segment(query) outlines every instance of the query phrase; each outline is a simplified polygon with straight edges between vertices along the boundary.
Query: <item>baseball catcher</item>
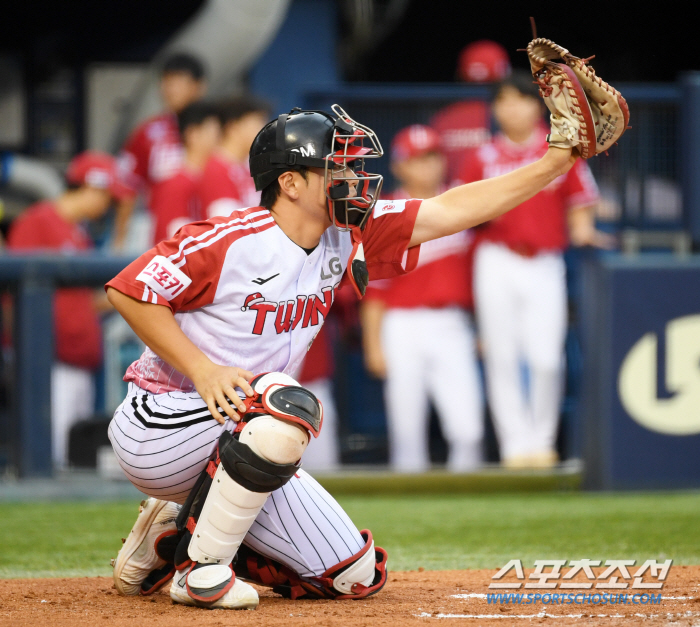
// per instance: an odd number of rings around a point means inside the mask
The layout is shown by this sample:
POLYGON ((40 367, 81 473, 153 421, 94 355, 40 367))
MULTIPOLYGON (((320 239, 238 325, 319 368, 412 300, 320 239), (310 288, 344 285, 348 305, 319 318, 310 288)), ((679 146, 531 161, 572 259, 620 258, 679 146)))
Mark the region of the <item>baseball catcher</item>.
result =
POLYGON ((540 89, 540 93, 551 114, 552 131, 548 136, 549 146, 574 148, 584 160, 607 150, 616 143, 628 127, 629 111, 626 101, 620 92, 596 75, 595 71, 588 63, 593 57, 582 59, 573 55, 566 49, 545 38, 537 38, 533 23, 533 39, 526 48, 533 76, 540 89))
POLYGON ((416 268, 421 243, 458 232, 501 215, 531 197, 571 169, 576 160, 569 145, 550 147, 538 161, 490 180, 459 186, 430 199, 378 200, 383 176, 366 171, 365 162, 384 154, 377 135, 334 104, 332 113, 295 109, 270 121, 259 133, 250 150, 250 170, 262 204, 186 225, 128 266, 105 287, 110 301, 148 347, 127 372, 128 392, 110 424, 109 436, 122 469, 135 486, 149 497, 114 563, 114 582, 120 594, 149 594, 173 579, 169 591, 174 603, 210 608, 255 608, 258 594, 246 581, 261 583, 290 598, 363 599, 380 591, 387 579, 387 553, 375 545, 370 531, 357 529, 343 509, 300 465, 309 440, 322 430, 322 408, 316 397, 293 378, 330 310, 343 273, 347 272, 358 295, 364 295, 368 280, 395 277, 416 268))

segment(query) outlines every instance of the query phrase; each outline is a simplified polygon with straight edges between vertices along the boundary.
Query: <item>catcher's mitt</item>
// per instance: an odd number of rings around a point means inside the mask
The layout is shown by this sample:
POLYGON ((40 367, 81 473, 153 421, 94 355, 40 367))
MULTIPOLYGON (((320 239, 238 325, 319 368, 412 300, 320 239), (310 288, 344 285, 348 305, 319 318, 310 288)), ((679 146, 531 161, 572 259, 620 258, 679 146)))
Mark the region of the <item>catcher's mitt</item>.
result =
POLYGON ((566 49, 545 38, 535 38, 529 44, 526 50, 530 60, 532 72, 546 105, 551 113, 552 132, 547 138, 550 145, 558 147, 574 147, 584 160, 606 151, 618 140, 628 127, 629 111, 626 101, 621 93, 597 76, 593 68, 588 63, 589 59, 582 59, 574 56, 566 49))

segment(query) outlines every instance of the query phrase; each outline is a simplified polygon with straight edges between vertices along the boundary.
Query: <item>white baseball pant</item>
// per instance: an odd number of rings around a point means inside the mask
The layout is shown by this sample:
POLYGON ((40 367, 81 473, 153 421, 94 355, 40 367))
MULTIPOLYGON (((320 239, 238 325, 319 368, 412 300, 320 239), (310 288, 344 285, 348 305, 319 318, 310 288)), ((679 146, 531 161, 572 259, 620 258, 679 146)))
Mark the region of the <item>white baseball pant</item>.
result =
POLYGON ((440 419, 443 433, 449 445, 448 468, 456 472, 474 470, 482 462, 483 402, 477 366, 474 337, 469 314, 458 308, 416 308, 412 309, 389 309, 382 319, 381 340, 387 367, 387 376, 384 388, 389 439, 390 463, 395 470, 406 472, 422 472, 430 466, 428 440, 429 400, 433 403, 440 419))
POLYGON ((523 257, 501 244, 482 243, 476 252, 474 288, 479 330, 485 363, 487 396, 493 417, 502 459, 548 452, 555 449, 562 393, 564 360, 563 353, 567 323, 566 269, 561 253, 543 253, 531 258, 523 257), (522 364, 527 366, 529 385, 525 387, 522 374, 522 364))
POLYGON ((72 426, 81 420, 91 417, 94 413, 95 394, 93 373, 89 370, 59 362, 55 362, 52 368, 51 379, 51 416, 52 450, 53 466, 58 469, 64 469, 68 464, 68 445, 69 433, 72 426))
MULTIPOLYGON (((109 428, 109 436, 122 469, 133 484, 144 493, 159 499, 183 503, 197 479, 206 466, 223 430, 233 431, 235 423, 228 419, 222 426, 209 413, 207 406, 197 393, 176 392, 153 395, 131 383, 125 399, 116 411, 109 428)), ((300 470, 286 485, 272 492, 245 538, 244 543, 261 554, 284 564, 301 576, 317 576, 355 554, 366 545, 358 530, 337 502, 306 472, 300 470)))

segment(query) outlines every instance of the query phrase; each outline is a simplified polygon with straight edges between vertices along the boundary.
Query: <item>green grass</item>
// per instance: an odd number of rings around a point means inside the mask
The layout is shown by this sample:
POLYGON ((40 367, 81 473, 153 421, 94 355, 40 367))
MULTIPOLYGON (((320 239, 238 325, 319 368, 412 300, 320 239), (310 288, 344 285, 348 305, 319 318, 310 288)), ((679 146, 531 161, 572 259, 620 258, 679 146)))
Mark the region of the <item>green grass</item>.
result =
MULTIPOLYGON (((526 495, 495 494, 491 495, 365 497, 343 496, 338 500, 360 528, 371 528, 377 544, 387 549, 392 570, 433 569, 499 568, 512 558, 520 558, 527 567, 537 558, 646 559, 674 559, 674 564, 700 564, 700 493, 609 494, 539 493, 526 495)), ((0 578, 23 577, 89 576, 110 574, 109 559, 115 556, 122 537, 127 534, 136 516, 137 502, 101 503, 0 503, 0 526, 3 535, 0 545, 0 578)))

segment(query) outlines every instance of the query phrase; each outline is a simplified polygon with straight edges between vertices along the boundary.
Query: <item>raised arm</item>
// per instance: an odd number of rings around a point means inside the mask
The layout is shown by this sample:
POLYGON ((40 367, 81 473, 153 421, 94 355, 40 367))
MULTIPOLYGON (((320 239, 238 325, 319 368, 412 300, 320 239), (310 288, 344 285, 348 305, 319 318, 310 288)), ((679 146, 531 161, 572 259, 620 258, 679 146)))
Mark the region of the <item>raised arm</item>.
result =
POLYGON ((227 396, 239 410, 244 410, 244 405, 234 388, 239 386, 249 397, 254 394, 249 382, 254 374, 240 368, 223 366, 213 363, 183 332, 177 323, 171 310, 165 306, 139 301, 128 296, 111 287, 107 287, 107 296, 109 300, 143 342, 160 357, 191 380, 200 395, 206 403, 213 417, 220 422, 225 422, 217 409, 217 403, 231 419, 236 421, 240 418, 226 400, 227 396))
POLYGON ((570 149, 554 148, 550 147, 545 155, 536 162, 500 176, 455 187, 440 195, 423 201, 418 212, 411 240, 409 246, 414 246, 433 239, 453 234, 495 218, 519 205, 539 192, 558 177, 566 173, 572 167, 576 160, 570 149))

